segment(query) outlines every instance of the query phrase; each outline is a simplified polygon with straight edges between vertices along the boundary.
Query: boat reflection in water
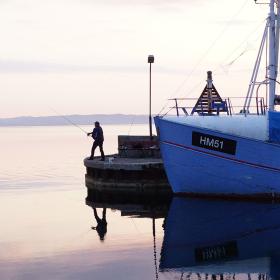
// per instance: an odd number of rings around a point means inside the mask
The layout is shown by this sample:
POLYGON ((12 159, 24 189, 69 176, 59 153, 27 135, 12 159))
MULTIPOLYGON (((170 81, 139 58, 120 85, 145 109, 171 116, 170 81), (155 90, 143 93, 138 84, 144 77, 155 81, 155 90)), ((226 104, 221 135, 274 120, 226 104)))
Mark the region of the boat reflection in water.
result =
POLYGON ((245 202, 227 201, 174 198, 172 202, 164 225, 165 231, 161 254, 160 265, 160 274, 167 276, 175 276, 171 279, 280 279, 280 204, 275 204, 252 202, 245 202))

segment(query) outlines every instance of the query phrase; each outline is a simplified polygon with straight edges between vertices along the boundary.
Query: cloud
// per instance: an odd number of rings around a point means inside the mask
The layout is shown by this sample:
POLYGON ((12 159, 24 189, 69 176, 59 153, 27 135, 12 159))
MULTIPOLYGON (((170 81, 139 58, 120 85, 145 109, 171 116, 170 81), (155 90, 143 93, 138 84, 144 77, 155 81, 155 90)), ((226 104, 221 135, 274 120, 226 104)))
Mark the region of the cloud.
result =
POLYGON ((107 1, 97 0, 93 1, 87 0, 81 0, 84 2, 83 3, 95 5, 104 5, 113 7, 116 6, 121 6, 125 8, 140 8, 138 7, 146 8, 155 9, 159 11, 177 12, 181 12, 181 10, 182 6, 186 7, 191 5, 192 6, 197 6, 202 2, 207 2, 204 0, 198 0, 190 2, 183 0, 152 0, 154 1, 148 0, 141 0, 143 1, 135 0, 105 0, 107 1))
MULTIPOLYGON (((144 66, 118 65, 82 65, 66 64, 62 64, 47 62, 24 61, 12 60, 0 60, 0 73, 24 73, 28 74, 33 73, 53 73, 60 72, 64 73, 79 72, 109 72, 128 73, 132 74, 139 73, 146 73, 147 69, 146 65, 144 66)), ((157 73, 182 74, 186 74, 186 69, 182 70, 183 69, 169 68, 157 66, 157 73)))
POLYGON ((125 5, 134 6, 138 5, 142 6, 144 5, 151 6, 155 6, 160 4, 165 5, 178 4, 182 3, 186 3, 186 1, 184 0, 171 0, 173 1, 167 0, 152 0, 154 1, 146 0, 141 0, 143 1, 135 0, 117 0, 119 1, 113 0, 108 0, 104 1, 100 0, 92 1, 84 0, 84 2, 93 3, 100 3, 108 5, 125 5))
POLYGON ((24 73, 33 73, 56 72, 85 72, 108 71, 113 72, 117 71, 128 72, 138 72, 143 69, 140 67, 131 67, 107 65, 82 65, 66 64, 62 64, 47 62, 29 61, 7 60, 0 60, 0 73, 18 73, 16 72, 24 73))

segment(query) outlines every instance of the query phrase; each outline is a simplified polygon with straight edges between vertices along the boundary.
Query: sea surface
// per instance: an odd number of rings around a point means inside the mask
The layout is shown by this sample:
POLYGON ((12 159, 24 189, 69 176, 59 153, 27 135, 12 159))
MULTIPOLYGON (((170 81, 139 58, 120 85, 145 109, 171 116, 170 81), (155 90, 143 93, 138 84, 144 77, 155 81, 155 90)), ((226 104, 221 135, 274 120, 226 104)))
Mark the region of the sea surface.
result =
MULTIPOLYGON (((276 203, 229 201, 181 198, 175 197, 167 201, 153 201, 134 198, 124 201, 118 197, 102 198, 102 200, 94 196, 89 196, 85 184, 85 168, 82 161, 90 152, 92 141, 82 130, 73 126, 47 126, 43 127, 0 127, 0 226, 0 280, 21 279, 59 279, 93 279, 97 280, 110 279, 215 279, 280 279, 280 205, 276 203), (100 228, 100 221, 103 217, 103 224, 100 228)), ((148 134, 148 127, 143 125, 103 125, 105 137, 104 150, 107 155, 117 152, 117 135, 126 134, 135 135, 148 134)), ((90 126, 82 126, 85 131, 92 131, 90 126)))

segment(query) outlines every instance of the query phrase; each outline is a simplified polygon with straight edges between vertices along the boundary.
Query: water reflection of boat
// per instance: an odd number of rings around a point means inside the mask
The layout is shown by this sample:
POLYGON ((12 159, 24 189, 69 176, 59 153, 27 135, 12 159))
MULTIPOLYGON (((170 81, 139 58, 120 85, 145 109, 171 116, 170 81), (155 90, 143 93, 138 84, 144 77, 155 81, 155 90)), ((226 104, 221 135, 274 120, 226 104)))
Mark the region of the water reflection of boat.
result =
POLYGON ((218 277, 221 279, 226 276, 229 280, 233 278, 238 279, 258 279, 280 279, 280 204, 272 204, 225 201, 216 201, 192 199, 174 198, 171 204, 167 218, 165 222, 165 231, 163 244, 161 254, 160 269, 163 273, 171 270, 179 272, 187 278, 195 275, 194 279, 200 278, 205 279, 209 279, 218 277))

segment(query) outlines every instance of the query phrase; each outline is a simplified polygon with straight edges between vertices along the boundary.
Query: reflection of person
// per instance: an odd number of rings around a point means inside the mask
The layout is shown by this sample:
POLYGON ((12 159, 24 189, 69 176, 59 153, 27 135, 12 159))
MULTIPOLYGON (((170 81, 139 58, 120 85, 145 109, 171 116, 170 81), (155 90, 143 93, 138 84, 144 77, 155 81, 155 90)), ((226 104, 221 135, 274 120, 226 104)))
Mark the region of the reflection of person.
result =
POLYGON ((96 220, 97 224, 97 226, 96 227, 92 227, 93 230, 96 230, 99 236, 101 241, 104 241, 106 233, 107 233, 107 229, 106 212, 106 208, 103 208, 102 215, 102 219, 98 216, 96 208, 93 208, 94 216, 96 220))
POLYGON ((87 133, 88 137, 90 134, 94 140, 93 147, 92 145, 91 156, 87 159, 91 160, 93 159, 95 150, 98 146, 99 147, 101 155, 101 160, 104 161, 105 159, 105 157, 103 149, 103 144, 104 140, 103 131, 101 127, 99 122, 97 120, 95 123, 95 127, 91 133, 87 133))

